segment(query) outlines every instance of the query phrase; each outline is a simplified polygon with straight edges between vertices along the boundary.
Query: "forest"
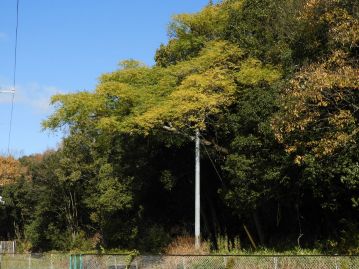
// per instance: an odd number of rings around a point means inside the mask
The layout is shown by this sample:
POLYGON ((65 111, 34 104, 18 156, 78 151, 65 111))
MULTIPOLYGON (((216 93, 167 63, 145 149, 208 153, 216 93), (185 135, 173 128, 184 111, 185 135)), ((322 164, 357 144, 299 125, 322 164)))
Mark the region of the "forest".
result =
POLYGON ((208 242, 212 251, 230 251, 268 249, 283 251, 294 249, 314 249, 322 253, 359 254, 359 2, 354 0, 224 0, 215 3, 211 1, 199 13, 174 15, 168 27, 168 43, 160 45, 155 54, 155 65, 149 66, 132 59, 121 61, 118 70, 101 75, 95 90, 52 96, 53 113, 42 123, 45 131, 63 133, 65 137, 57 149, 19 158, 0 156, 0 195, 5 203, 0 203, 0 240, 16 240, 23 251, 116 250, 137 250, 143 253, 160 253, 177 238, 190 237, 194 234, 194 174, 195 157, 193 135, 199 129, 201 141, 201 213, 202 239, 208 242))

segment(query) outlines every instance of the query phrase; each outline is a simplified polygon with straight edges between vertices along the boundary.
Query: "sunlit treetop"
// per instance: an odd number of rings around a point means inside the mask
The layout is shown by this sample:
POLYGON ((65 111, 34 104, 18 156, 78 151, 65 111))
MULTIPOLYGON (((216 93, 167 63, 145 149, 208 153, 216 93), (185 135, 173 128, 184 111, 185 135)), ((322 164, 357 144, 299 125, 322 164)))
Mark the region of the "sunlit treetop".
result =
POLYGON ((85 125, 108 132, 120 132, 148 134, 165 126, 177 129, 206 129, 208 117, 218 114, 235 101, 235 95, 240 93, 241 85, 246 87, 260 83, 272 83, 280 78, 281 74, 279 70, 271 66, 265 65, 256 59, 246 57, 240 47, 225 41, 213 41, 207 43, 197 56, 168 67, 147 67, 132 61, 122 62, 120 70, 103 75, 94 93, 82 92, 74 94, 54 96, 52 101, 57 106, 57 110, 45 123, 45 127, 56 129, 64 124, 78 129, 85 125))

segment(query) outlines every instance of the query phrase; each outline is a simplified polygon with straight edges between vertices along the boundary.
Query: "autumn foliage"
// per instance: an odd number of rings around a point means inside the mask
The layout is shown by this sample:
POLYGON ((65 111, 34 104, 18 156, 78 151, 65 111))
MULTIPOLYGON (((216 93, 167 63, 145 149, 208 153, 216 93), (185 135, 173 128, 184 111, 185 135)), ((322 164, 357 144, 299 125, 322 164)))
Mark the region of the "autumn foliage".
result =
POLYGON ((21 165, 19 161, 10 156, 4 157, 6 156, 0 156, 0 186, 4 186, 4 185, 13 183, 23 174, 25 170, 21 165))

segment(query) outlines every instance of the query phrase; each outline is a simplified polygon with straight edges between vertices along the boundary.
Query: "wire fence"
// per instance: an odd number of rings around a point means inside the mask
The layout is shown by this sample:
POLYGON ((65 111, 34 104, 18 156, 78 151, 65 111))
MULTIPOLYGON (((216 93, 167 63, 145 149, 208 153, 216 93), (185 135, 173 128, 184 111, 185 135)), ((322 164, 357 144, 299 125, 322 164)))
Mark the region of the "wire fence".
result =
POLYGON ((5 254, 0 256, 0 269, 213 269, 314 269, 359 269, 359 256, 322 256, 318 255, 302 256, 271 256, 267 255, 263 256, 237 255, 142 255, 138 256, 124 255, 79 255, 57 254, 5 254))

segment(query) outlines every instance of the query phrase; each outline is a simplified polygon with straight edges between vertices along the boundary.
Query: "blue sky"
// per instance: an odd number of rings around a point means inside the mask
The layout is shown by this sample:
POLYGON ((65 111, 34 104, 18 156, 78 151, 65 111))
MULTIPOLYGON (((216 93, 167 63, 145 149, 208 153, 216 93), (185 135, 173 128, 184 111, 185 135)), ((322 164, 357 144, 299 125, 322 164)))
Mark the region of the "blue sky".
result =
MULTIPOLYGON (((17 82, 10 149, 12 153, 18 156, 42 152, 47 149, 56 147, 62 136, 61 133, 54 134, 47 131, 41 131, 41 121, 49 115, 52 109, 49 105, 49 99, 53 94, 95 89, 98 77, 103 73, 115 70, 120 60, 132 58, 139 60, 149 65, 154 65, 154 53, 161 43, 167 43, 167 27, 172 15, 185 12, 191 13, 198 11, 207 4, 209 0, 134 0, 130 1, 120 0, 106 0, 102 1, 94 0, 20 0, 18 41, 17 76, 17 82)), ((16 12, 16 0, 2 0, 0 4, 0 88, 6 89, 11 87, 12 81, 16 12)), ((10 94, 0 94, 0 154, 7 154, 10 113, 10 94)))

